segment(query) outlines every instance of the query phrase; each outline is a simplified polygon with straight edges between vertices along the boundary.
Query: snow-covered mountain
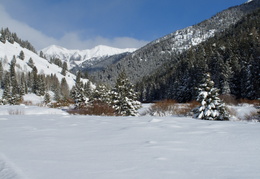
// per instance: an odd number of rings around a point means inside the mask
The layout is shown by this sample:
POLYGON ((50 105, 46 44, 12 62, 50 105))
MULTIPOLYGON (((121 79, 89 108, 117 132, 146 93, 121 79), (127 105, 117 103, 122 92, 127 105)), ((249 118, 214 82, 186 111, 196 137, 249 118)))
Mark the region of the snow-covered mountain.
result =
MULTIPOLYGON (((30 58, 32 59, 37 69, 39 74, 52 75, 50 74, 56 75, 59 80, 61 81, 61 80, 64 76, 70 88, 75 84, 75 78, 76 78, 74 74, 68 72, 67 71, 66 76, 61 75, 62 68, 61 68, 54 64, 49 63, 46 59, 42 58, 37 54, 25 48, 22 48, 19 43, 14 42, 13 44, 7 41, 4 43, 0 41, 0 60, 2 61, 3 69, 7 71, 9 71, 10 65, 10 63, 14 56, 16 57, 16 71, 19 72, 30 72, 33 70, 32 69, 28 64, 30 58), (19 55, 22 50, 24 53, 24 60, 20 59, 19 55)), ((87 82, 87 80, 84 81, 87 82)))
POLYGON ((106 68, 91 74, 91 75, 96 81, 100 81, 109 84, 113 84, 116 80, 119 73, 123 70, 125 71, 130 80, 134 83, 142 81, 143 77, 148 77, 160 67, 166 63, 170 62, 175 64, 178 59, 178 55, 179 55, 192 47, 197 45, 205 41, 219 33, 225 32, 229 27, 235 24, 245 16, 250 13, 254 11, 260 7, 260 0, 253 0, 244 3, 238 6, 235 6, 218 13, 211 18, 197 24, 171 33, 163 37, 153 41, 141 48, 137 50, 130 55, 128 55, 117 62, 106 67, 106 68))
POLYGON ((60 60, 68 62, 69 66, 70 69, 76 66, 80 66, 83 63, 87 63, 91 65, 91 64, 95 63, 101 59, 102 58, 110 56, 124 53, 128 52, 132 52, 136 50, 135 48, 128 48, 122 49, 101 45, 97 46, 91 49, 81 50, 70 50, 56 45, 52 45, 48 47, 41 50, 47 59, 56 58, 60 59, 60 60))

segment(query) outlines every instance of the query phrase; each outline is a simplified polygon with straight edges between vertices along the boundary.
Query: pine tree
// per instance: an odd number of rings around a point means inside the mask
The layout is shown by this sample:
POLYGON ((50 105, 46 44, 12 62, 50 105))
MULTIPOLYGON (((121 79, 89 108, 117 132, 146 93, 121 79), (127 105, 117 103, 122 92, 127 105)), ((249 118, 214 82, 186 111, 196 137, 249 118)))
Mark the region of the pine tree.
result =
POLYGON ((67 63, 64 61, 62 65, 62 69, 61 74, 64 76, 66 76, 66 72, 68 69, 67 63))
POLYGON ((76 76, 76 84, 79 84, 81 80, 81 72, 79 71, 76 76))
POLYGON ((8 72, 5 73, 4 82, 4 89, 2 97, 3 101, 3 104, 8 104, 10 101, 12 96, 11 95, 11 89, 10 85, 11 87, 10 80, 10 73, 8 72))
POLYGON ((42 51, 41 50, 39 55, 41 58, 45 58, 45 57, 42 51))
POLYGON ((45 76, 43 75, 38 75, 37 82, 38 87, 37 88, 37 93, 36 94, 40 96, 46 95, 45 94, 46 89, 45 82, 45 76))
POLYGON ((138 101, 137 100, 137 94, 134 90, 134 86, 131 84, 127 78, 125 73, 123 71, 119 76, 117 80, 116 84, 114 88, 111 92, 110 97, 111 95, 111 102, 112 106, 116 111, 119 115, 128 116, 135 116, 138 114, 137 110, 141 107, 141 103, 138 101))
POLYGON ((84 90, 85 94, 89 99, 92 93, 92 90, 90 81, 88 81, 88 82, 84 84, 84 90))
POLYGON ((34 65, 32 72, 32 92, 36 94, 38 94, 39 87, 39 83, 37 82, 39 82, 37 72, 38 74, 38 71, 36 67, 34 65))
POLYGON ((60 88, 61 94, 66 101, 69 97, 69 87, 67 83, 66 78, 62 78, 61 83, 61 90, 60 88))
POLYGON ((25 79, 25 75, 26 74, 22 73, 21 77, 20 92, 20 93, 23 97, 23 95, 28 93, 27 83, 25 79))
POLYGON ((0 61, 0 87, 2 87, 3 76, 4 72, 3 68, 2 61, 0 61))
POLYGON ((19 89, 16 77, 15 64, 16 66, 16 60, 15 56, 14 56, 11 62, 10 67, 10 78, 11 84, 10 82, 11 92, 11 96, 12 96, 10 100, 9 99, 9 103, 15 105, 15 104, 19 104, 19 103, 21 99, 21 97, 19 93, 20 90, 19 89))
POLYGON ((44 101, 45 105, 46 105, 51 102, 51 98, 49 93, 47 91, 44 96, 44 101))
POLYGON ((76 83, 73 87, 71 91, 70 95, 74 101, 75 102, 75 106, 77 109, 84 108, 86 105, 89 99, 85 96, 85 94, 83 84, 81 81, 80 83, 76 83))
POLYGON ((75 104, 75 108, 79 109, 82 108, 86 107, 87 102, 88 104, 89 99, 85 94, 83 82, 82 84, 81 79, 81 73, 79 72, 78 71, 76 79, 76 83, 75 84, 71 90, 70 95, 73 100, 74 100, 75 104))
POLYGON ((205 120, 229 120, 229 115, 227 111, 226 110, 225 105, 218 97, 218 95, 219 89, 215 88, 214 86, 214 82, 212 81, 209 73, 207 73, 204 79, 202 84, 198 87, 199 94, 197 98, 197 99, 201 104, 201 106, 200 106, 194 110, 194 117, 197 118, 205 120))
POLYGON ((105 85, 98 85, 94 91, 92 96, 91 97, 90 101, 93 102, 93 101, 97 101, 108 104, 109 106, 111 102, 110 96, 111 92, 105 85))
POLYGON ((21 49, 19 56, 20 59, 23 60, 24 60, 25 56, 23 51, 21 49))
POLYGON ((29 65, 32 69, 34 67, 34 63, 32 58, 30 58, 28 62, 28 67, 29 65))

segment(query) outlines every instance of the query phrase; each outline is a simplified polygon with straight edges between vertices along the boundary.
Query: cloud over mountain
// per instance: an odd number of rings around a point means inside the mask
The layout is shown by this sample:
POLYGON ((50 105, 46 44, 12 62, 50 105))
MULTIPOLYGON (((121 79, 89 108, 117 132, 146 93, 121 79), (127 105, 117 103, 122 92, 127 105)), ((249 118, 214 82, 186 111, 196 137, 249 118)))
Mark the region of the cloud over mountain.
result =
POLYGON ((80 32, 69 32, 65 33, 62 37, 58 38, 51 37, 23 22, 17 20, 10 16, 3 6, 0 3, 0 27, 4 28, 7 27, 12 31, 17 32, 22 39, 26 39, 32 43, 35 47, 38 50, 53 44, 62 46, 71 49, 81 49, 92 48, 98 45, 104 45, 111 46, 119 48, 138 48, 146 44, 147 41, 140 40, 128 37, 123 37, 107 38, 100 36, 96 36, 88 39, 84 39, 80 36, 80 32))

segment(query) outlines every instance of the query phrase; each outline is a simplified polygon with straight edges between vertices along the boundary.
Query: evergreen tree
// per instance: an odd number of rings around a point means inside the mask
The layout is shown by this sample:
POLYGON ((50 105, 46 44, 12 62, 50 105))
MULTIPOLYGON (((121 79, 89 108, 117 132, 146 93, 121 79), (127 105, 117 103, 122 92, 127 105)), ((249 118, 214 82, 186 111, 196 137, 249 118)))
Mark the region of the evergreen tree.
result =
POLYGON ((47 91, 44 96, 44 101, 45 105, 46 105, 51 102, 51 98, 49 93, 47 91))
POLYGON ((62 69, 61 74, 64 76, 66 76, 66 72, 68 69, 67 63, 64 61, 62 65, 62 69))
POLYGON ((21 97, 19 93, 19 89, 16 77, 15 64, 16 66, 16 59, 14 55, 10 65, 10 78, 11 84, 10 82, 11 92, 11 96, 12 96, 9 102, 11 104, 16 105, 14 104, 19 104, 19 103, 21 99, 21 97))
POLYGON ((29 65, 32 69, 34 67, 34 63, 32 58, 30 58, 28 62, 28 67, 29 65))
POLYGON ((69 97, 69 87, 67 83, 66 78, 62 78, 61 83, 61 89, 60 87, 61 94, 66 101, 69 97))
POLYGON ((24 60, 25 56, 23 51, 21 49, 19 56, 20 59, 23 60, 24 60))
POLYGON ((34 65, 32 72, 32 91, 33 93, 38 94, 39 86, 38 73, 37 75, 38 71, 37 69, 34 65))
POLYGON ((75 103, 75 107, 79 109, 82 108, 86 107, 87 102, 88 104, 89 99, 86 95, 84 90, 84 86, 82 82, 81 81, 81 73, 79 72, 77 73, 76 82, 72 89, 70 93, 71 98, 73 99, 75 103))
POLYGON ((3 104, 8 104, 10 101, 12 96, 11 95, 11 89, 10 85, 11 87, 10 80, 10 73, 8 72, 5 73, 4 82, 4 89, 2 97, 3 101, 3 104))
POLYGON ((37 93, 36 94, 40 96, 46 95, 45 94, 46 89, 45 84, 45 76, 43 75, 38 75, 37 79, 37 83, 38 87, 37 88, 37 93))
POLYGON ((0 61, 0 87, 2 87, 3 76, 4 72, 3 68, 2 61, 0 61))
POLYGON ((42 58, 46 58, 45 57, 42 51, 40 51, 40 55, 38 55, 42 58))
POLYGON ((229 120, 229 115, 227 111, 226 110, 225 104, 218 98, 218 94, 219 90, 218 89, 214 87, 214 82, 212 81, 209 73, 207 73, 204 78, 203 82, 198 89, 199 94, 197 98, 197 99, 201 104, 201 106, 200 106, 194 110, 194 117, 197 118, 205 120, 229 120))
POLYGON ((76 84, 79 84, 81 80, 81 72, 79 71, 76 76, 76 84))
POLYGON ((109 105, 111 105, 111 96, 110 98, 111 91, 104 85, 98 85, 94 91, 93 90, 93 95, 91 97, 90 101, 92 102, 96 101, 108 104, 109 105))
POLYGON ((84 84, 84 90, 85 94, 89 99, 92 93, 91 84, 89 80, 88 82, 84 84))
POLYGON ((21 76, 20 91, 20 96, 22 96, 28 93, 27 85, 26 82, 24 73, 23 72, 21 76))
POLYGON ((54 100, 57 100, 55 101, 60 102, 61 98, 60 88, 56 88, 54 92, 54 100))
POLYGON ((134 90, 134 86, 131 84, 127 78, 125 73, 123 71, 119 76, 117 80, 116 84, 114 88, 111 92, 110 97, 111 95, 111 102, 112 106, 116 111, 119 115, 128 116, 136 116, 138 112, 136 111, 141 107, 141 103, 138 101, 137 100, 137 94, 134 90))
POLYGON ((89 100, 85 95, 83 84, 81 81, 80 83, 76 83, 73 87, 70 94, 71 98, 73 99, 75 103, 75 107, 78 109, 86 107, 86 103, 87 104, 89 100))

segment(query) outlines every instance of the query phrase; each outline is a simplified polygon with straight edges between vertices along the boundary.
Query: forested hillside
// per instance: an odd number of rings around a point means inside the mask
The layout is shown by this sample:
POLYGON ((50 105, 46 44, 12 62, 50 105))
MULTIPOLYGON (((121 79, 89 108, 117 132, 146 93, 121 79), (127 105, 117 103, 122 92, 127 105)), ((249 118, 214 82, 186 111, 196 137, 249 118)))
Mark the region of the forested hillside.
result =
POLYGON ((206 72, 210 72, 215 83, 216 87, 220 89, 221 94, 229 94, 233 95, 237 98, 242 98, 255 99, 260 98, 260 25, 260 9, 244 17, 238 22, 223 32, 217 34, 213 37, 198 45, 193 47, 179 56, 172 57, 170 61, 162 66, 155 72, 151 76, 143 78, 137 85, 137 89, 141 92, 141 101, 151 101, 165 99, 174 99, 183 102, 189 101, 194 99, 196 95, 196 88, 200 82, 202 77, 206 72))
MULTIPOLYGON (((215 34, 220 32, 222 33, 226 31, 230 26, 236 24, 241 18, 250 13, 256 10, 260 5, 260 0, 253 0, 255 1, 248 2, 238 6, 232 7, 217 14, 211 18, 200 23, 172 33, 154 41, 136 51, 120 60, 116 63, 110 65, 105 69, 100 70, 93 73, 91 75, 97 82, 101 82, 112 85, 114 84, 116 80, 119 73, 125 71, 128 77, 131 81, 135 83, 142 80, 142 77, 149 76, 157 70, 161 66, 168 62, 177 63, 178 57, 180 54, 193 47, 205 41, 210 38, 215 36, 215 34)), ((175 23, 171 22, 169 19, 169 23, 175 23)))

